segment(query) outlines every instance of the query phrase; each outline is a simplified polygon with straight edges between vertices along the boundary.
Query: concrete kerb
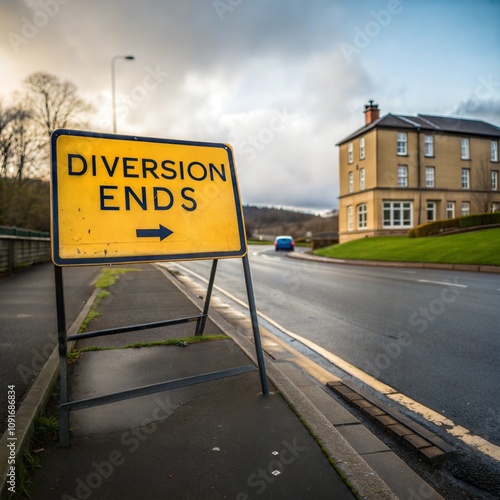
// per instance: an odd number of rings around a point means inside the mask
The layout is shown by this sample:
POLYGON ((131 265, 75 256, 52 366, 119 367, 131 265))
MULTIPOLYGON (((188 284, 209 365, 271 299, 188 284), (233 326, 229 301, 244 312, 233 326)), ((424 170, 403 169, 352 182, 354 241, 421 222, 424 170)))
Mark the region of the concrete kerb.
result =
MULTIPOLYGON (((56 346, 24 399, 16 412, 16 451, 15 456, 16 464, 20 463, 23 454, 30 444, 34 429, 34 423, 41 410, 45 407, 48 401, 53 387, 58 379, 59 373, 59 355, 58 346, 56 346)), ((67 334, 71 335, 77 333, 91 308, 100 290, 96 288, 82 310, 69 329, 67 334)), ((7 493, 7 484, 8 462, 0 463, 0 498, 6 497, 7 493)), ((5 432, 0 441, 0 449, 7 449, 7 432, 5 432)), ((68 352, 70 352, 76 341, 68 342, 68 352)))
MULTIPOLYGON (((335 380, 326 384, 329 389, 337 393, 346 402, 360 411, 388 434, 394 437, 392 430, 406 430, 407 435, 411 434, 419 437, 427 441, 429 448, 434 447, 432 455, 428 457, 424 455, 424 459, 430 463, 434 463, 443 461, 457 453, 456 449, 450 445, 431 431, 427 430, 398 411, 391 408, 348 380, 342 381, 335 380)), ((414 452, 419 453, 422 447, 412 446, 410 441, 407 446, 413 449, 414 452)), ((400 441, 399 437, 396 431, 396 440, 400 441)))
POLYGON ((286 254, 288 257, 292 258, 333 264, 354 265, 363 266, 386 267, 398 267, 413 268, 436 269, 465 271, 495 273, 500 273, 500 266, 483 265, 461 264, 432 263, 420 262, 379 261, 330 258, 313 255, 308 252, 291 252, 286 254))
MULTIPOLYGON (((266 356, 266 366, 267 376, 297 415, 301 418, 308 429, 334 463, 336 468, 352 488, 357 496, 362 499, 385 500, 398 498, 381 478, 351 446, 339 432, 299 389, 287 378, 268 356, 266 356)), ((253 363, 257 364, 254 344, 217 312, 212 310, 210 316, 215 325, 227 335, 231 337, 238 347, 251 359, 253 363)), ((164 275, 192 302, 201 310, 202 302, 197 303, 193 296, 178 279, 174 277, 165 269, 158 266, 164 275)))
MULTIPOLYGON (((267 357, 266 366, 268 377, 284 398, 305 424, 308 429, 331 459, 338 470, 360 499, 378 500, 398 498, 381 478, 351 446, 339 432, 311 402, 279 369, 271 360, 267 357)), ((255 362, 254 347, 245 337, 232 335, 233 339, 240 348, 255 362)))

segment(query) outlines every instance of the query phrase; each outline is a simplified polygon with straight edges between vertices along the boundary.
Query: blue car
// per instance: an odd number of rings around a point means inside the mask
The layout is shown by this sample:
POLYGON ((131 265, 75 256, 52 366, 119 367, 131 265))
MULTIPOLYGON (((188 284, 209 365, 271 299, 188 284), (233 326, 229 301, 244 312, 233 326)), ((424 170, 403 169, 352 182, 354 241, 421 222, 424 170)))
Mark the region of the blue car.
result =
POLYGON ((277 236, 274 242, 275 250, 275 251, 284 250, 290 251, 294 251, 294 239, 290 236, 277 236))

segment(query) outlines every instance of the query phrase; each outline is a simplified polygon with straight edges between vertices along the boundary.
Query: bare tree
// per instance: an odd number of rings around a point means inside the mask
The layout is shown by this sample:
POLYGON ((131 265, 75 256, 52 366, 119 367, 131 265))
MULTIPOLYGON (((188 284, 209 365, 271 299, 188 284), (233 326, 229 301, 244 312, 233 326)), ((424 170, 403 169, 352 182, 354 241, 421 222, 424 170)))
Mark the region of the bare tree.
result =
POLYGON ((31 118, 29 111, 24 103, 18 103, 8 107, 2 107, 0 115, 0 148, 1 162, 0 193, 0 225, 21 225, 32 228, 41 223, 37 220, 43 215, 36 212, 37 207, 46 207, 39 200, 39 192, 30 183, 37 174, 36 168, 40 164, 37 160, 40 156, 40 141, 35 130, 35 125, 31 118))
POLYGON ((79 121, 85 113, 91 111, 91 105, 78 96, 77 88, 75 84, 66 80, 62 81, 57 76, 42 72, 36 72, 26 78, 25 83, 27 90, 27 100, 32 114, 32 118, 40 128, 41 132, 48 140, 52 132, 58 128, 78 127, 79 121))
MULTIPOLYGON (((84 123, 86 113, 91 112, 91 105, 78 95, 77 85, 69 81, 60 79, 52 74, 41 72, 37 72, 28 76, 25 80, 26 92, 24 100, 29 117, 35 125, 39 141, 39 147, 38 165, 36 169, 38 177, 45 177, 49 169, 48 165, 49 151, 48 147, 50 136, 55 129, 62 128, 80 128, 84 123)), ((20 163, 16 166, 26 170, 24 166, 20 163)), ((22 127, 19 131, 26 131, 22 127)))
POLYGON ((1 176, 5 178, 9 172, 9 167, 11 160, 13 146, 15 139, 11 125, 11 124, 15 117, 15 110, 4 104, 0 100, 0 168, 1 176))
POLYGON ((31 74, 25 81, 26 92, 18 96, 15 103, 7 106, 0 99, 0 224, 18 225, 35 229, 47 230, 49 223, 49 183, 43 180, 47 175, 49 154, 48 145, 51 133, 58 128, 79 128, 81 118, 92 109, 78 94, 76 86, 68 81, 61 81, 58 77, 42 72, 31 74))
POLYGON ((18 104, 11 125, 13 139, 13 144, 11 152, 12 159, 11 163, 16 178, 20 181, 24 178, 31 177, 39 177, 44 175, 37 165, 41 164, 37 160, 42 157, 41 150, 42 142, 37 134, 30 110, 23 104, 18 104))
POLYGON ((19 102, 7 107, 0 104, 0 171, 3 178, 10 177, 15 177, 20 180, 24 177, 36 175, 35 166, 35 160, 40 154, 41 142, 37 134, 30 110, 27 108, 26 103, 20 100, 19 102))
POLYGON ((479 166, 474 170, 475 176, 474 189, 471 193, 471 197, 474 203, 473 209, 473 213, 486 213, 490 211, 494 193, 492 190, 491 179, 491 169, 490 171, 488 160, 486 156, 481 156, 479 160, 479 166))

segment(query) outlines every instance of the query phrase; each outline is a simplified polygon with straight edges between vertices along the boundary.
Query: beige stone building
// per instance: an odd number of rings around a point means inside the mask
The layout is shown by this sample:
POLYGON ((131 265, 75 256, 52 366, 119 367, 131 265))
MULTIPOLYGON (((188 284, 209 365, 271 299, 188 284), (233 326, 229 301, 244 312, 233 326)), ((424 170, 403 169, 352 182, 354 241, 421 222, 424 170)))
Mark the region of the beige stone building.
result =
POLYGON ((371 101, 365 108, 365 125, 338 143, 339 149, 340 200, 339 207, 339 238, 341 242, 367 236, 406 234, 410 228, 429 221, 458 217, 463 215, 493 211, 500 211, 499 156, 500 128, 484 121, 458 118, 426 115, 410 116, 388 114, 380 118, 378 105, 371 101))

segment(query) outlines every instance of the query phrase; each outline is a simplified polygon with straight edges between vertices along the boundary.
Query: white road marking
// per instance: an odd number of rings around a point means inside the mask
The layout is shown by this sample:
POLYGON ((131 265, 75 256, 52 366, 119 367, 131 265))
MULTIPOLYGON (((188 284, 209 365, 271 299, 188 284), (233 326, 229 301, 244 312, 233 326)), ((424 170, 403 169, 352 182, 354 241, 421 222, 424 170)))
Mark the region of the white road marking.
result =
POLYGON ((422 279, 418 279, 417 281, 423 283, 437 284, 441 285, 457 287, 462 288, 469 288, 467 287, 469 286, 460 284, 448 282, 444 282, 429 280, 422 279))

